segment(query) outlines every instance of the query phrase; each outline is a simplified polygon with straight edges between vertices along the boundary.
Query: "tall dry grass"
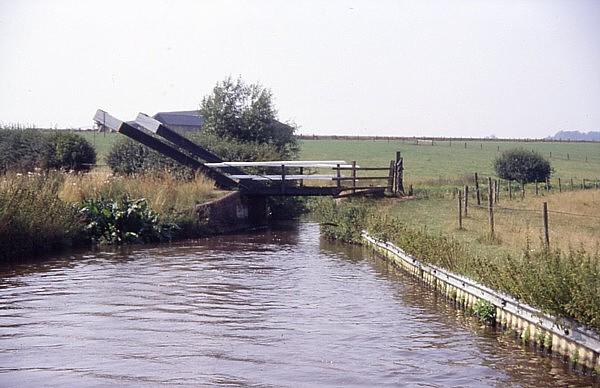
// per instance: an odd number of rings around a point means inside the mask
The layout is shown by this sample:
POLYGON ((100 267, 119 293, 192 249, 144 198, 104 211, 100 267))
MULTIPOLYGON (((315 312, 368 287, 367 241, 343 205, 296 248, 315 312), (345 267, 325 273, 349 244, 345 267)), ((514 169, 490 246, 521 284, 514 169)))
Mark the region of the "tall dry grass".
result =
POLYGON ((16 258, 53 249, 59 247, 75 245, 81 242, 83 238, 83 224, 78 214, 78 208, 59 199, 58 194, 64 183, 65 179, 64 174, 55 173, 45 175, 37 174, 8 174, 0 176, 0 259, 16 258))
POLYGON ((87 174, 67 175, 58 195, 64 202, 79 203, 89 199, 111 198, 116 199, 126 196, 133 198, 145 198, 153 210, 164 216, 168 216, 174 213, 191 211, 195 205, 215 198, 223 193, 216 190, 214 184, 211 180, 200 174, 193 179, 188 181, 175 179, 170 174, 141 176, 115 176, 107 169, 97 169, 87 174))
MULTIPOLYGON (((591 189, 586 190, 548 194, 544 192, 544 196, 529 196, 524 199, 501 200, 494 211, 495 232, 502 245, 521 249, 527 246, 537 248, 542 244, 544 232, 542 210, 543 202, 547 202, 549 214, 550 247, 564 250, 575 249, 583 249, 589 252, 598 252, 600 245, 600 190, 591 189), (517 209, 519 210, 503 210, 503 208, 517 209)), ((466 233, 473 232, 480 234, 486 233, 488 229, 488 213, 486 209, 479 209, 474 207, 469 210, 469 217, 464 218, 463 222, 466 233)), ((456 227, 455 222, 448 222, 447 229, 456 227)))
POLYGON ((178 180, 167 174, 160 176, 145 176, 123 177, 114 176, 106 169, 96 169, 89 173, 81 174, 68 174, 59 172, 22 174, 8 173, 0 176, 0 260, 25 256, 61 247, 83 244, 88 241, 84 232, 84 223, 79 212, 82 202, 92 199, 106 199, 117 200, 127 197, 134 199, 145 198, 151 209, 158 213, 163 221, 177 224, 182 227, 182 236, 192 236, 200 230, 197 220, 193 211, 194 205, 216 198, 223 193, 216 190, 212 181, 200 175, 191 180, 178 180))

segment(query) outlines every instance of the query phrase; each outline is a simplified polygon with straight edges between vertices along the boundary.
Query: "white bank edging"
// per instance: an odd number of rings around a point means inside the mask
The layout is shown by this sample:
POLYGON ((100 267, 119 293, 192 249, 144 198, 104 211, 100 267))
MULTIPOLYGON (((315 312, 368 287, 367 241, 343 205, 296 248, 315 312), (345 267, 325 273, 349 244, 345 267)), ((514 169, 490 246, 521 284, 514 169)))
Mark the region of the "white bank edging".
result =
POLYGON ((524 340, 533 342, 569 358, 575 362, 600 372, 600 337, 597 333, 582 326, 571 320, 561 319, 550 316, 507 295, 484 286, 466 277, 455 274, 439 267, 421 262, 392 243, 375 238, 363 230, 362 237, 366 243, 410 272, 421 277, 425 282, 433 285, 449 296, 463 300, 466 305, 472 307, 476 300, 482 299, 491 303, 496 307, 496 321, 509 328, 517 330, 524 340))

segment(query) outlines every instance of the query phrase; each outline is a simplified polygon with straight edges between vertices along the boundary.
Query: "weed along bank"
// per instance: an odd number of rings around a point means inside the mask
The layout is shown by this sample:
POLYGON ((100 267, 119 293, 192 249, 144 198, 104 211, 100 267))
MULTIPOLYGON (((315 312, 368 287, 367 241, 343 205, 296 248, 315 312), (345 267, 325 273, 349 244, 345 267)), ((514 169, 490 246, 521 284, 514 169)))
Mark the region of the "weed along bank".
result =
POLYGON ((495 325, 504 330, 514 331, 516 339, 526 344, 532 344, 542 351, 564 357, 572 363, 596 372, 600 372, 600 336, 595 332, 573 321, 550 316, 507 295, 493 290, 466 277, 455 274, 439 267, 422 262, 391 243, 374 237, 364 230, 362 236, 364 244, 399 267, 415 276, 431 287, 433 291, 441 293, 460 308, 471 312, 486 323, 495 325))
MULTIPOLYGON (((597 313, 600 302, 597 285, 600 266, 597 253, 589 253, 582 248, 578 250, 563 250, 549 247, 546 239, 541 238, 539 248, 531 246, 520 252, 503 249, 501 244, 502 232, 490 238, 484 222, 480 227, 486 246, 476 245, 461 240, 463 231, 458 228, 457 237, 441 233, 433 228, 415 227, 408 221, 395 215, 394 207, 408 207, 419 217, 416 206, 424 206, 429 200, 419 198, 406 203, 391 199, 378 203, 366 200, 349 200, 338 202, 323 200, 315 205, 313 211, 327 237, 365 245, 378 255, 421 281, 431 289, 447 298, 448 302, 479 318, 483 322, 514 335, 515 340, 546 354, 558 356, 584 373, 600 373, 600 317, 597 313), (487 246, 499 250, 499 255, 493 249, 485 250, 487 246)), ((447 222, 457 225, 452 219, 447 222)))

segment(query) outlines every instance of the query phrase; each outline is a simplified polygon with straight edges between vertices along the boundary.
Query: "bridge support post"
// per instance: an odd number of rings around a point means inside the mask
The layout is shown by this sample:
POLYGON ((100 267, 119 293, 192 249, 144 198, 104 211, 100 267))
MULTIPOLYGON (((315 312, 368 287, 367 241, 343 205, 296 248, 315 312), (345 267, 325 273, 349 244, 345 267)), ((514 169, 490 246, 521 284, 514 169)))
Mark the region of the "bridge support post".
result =
POLYGON ((247 206, 248 212, 248 220, 251 225, 260 226, 268 224, 269 215, 267 203, 267 197, 263 196, 245 196, 244 200, 247 206))

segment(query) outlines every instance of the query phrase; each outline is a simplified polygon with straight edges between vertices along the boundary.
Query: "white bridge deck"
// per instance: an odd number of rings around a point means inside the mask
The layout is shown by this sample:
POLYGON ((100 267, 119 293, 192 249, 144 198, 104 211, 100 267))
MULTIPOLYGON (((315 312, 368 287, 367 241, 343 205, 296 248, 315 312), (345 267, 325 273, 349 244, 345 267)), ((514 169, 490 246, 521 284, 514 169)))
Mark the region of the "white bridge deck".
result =
MULTIPOLYGON (((325 160, 321 161, 273 161, 251 162, 229 162, 209 163, 205 163, 206 166, 211 167, 280 167, 313 168, 337 168, 338 166, 341 168, 351 168, 354 166, 343 160, 325 160)), ((354 168, 359 168, 361 167, 355 164, 354 168)))

